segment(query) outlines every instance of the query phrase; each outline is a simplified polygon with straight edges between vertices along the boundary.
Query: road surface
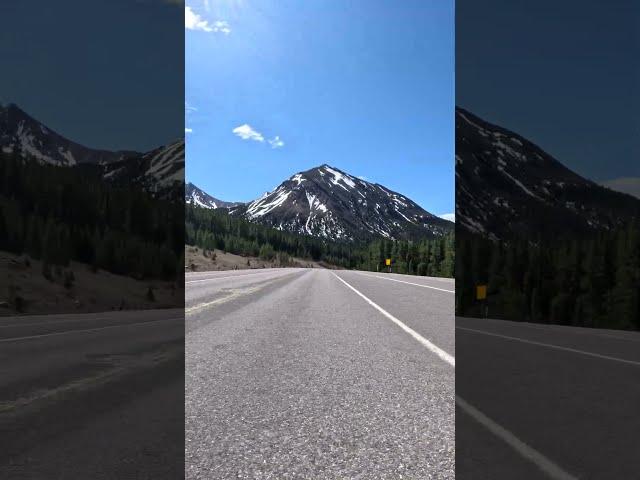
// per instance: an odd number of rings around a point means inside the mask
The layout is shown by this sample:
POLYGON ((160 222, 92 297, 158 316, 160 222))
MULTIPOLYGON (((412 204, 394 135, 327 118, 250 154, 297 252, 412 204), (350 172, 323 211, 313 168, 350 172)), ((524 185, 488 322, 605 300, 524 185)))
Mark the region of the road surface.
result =
POLYGON ((184 313, 181 309, 91 314, 9 317, 0 318, 0 465, 0 478, 40 480, 51 479, 178 479, 184 470, 184 313))
POLYGON ((379 479, 454 478, 455 437, 454 418, 454 280, 315 269, 266 269, 258 271, 209 272, 186 276, 186 348, 185 407, 186 479, 334 479, 338 478, 379 479))
POLYGON ((458 400, 456 415, 456 466, 458 479, 532 479, 547 478, 570 479, 640 479, 640 448, 637 443, 640 430, 640 333, 510 322, 487 319, 456 318, 456 347, 458 354, 456 373, 456 393, 458 400))

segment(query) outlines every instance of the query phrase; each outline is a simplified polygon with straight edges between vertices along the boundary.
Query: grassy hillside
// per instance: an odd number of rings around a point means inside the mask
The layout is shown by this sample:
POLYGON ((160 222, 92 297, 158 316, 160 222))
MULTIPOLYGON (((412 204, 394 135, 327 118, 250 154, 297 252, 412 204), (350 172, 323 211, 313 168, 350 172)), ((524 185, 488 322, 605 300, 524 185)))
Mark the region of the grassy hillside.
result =
POLYGON ((203 271, 235 270, 289 267, 318 268, 330 268, 329 265, 307 259, 302 259, 282 254, 276 256, 270 260, 263 259, 256 256, 240 255, 216 249, 210 251, 197 246, 185 245, 185 269, 192 272, 203 271))

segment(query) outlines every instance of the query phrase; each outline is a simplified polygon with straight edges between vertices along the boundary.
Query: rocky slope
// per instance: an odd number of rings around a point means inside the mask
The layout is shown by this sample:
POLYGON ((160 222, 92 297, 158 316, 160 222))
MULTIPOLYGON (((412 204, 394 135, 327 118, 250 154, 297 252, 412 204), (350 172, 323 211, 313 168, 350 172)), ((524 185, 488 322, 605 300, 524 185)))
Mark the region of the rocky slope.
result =
POLYGON ((228 209, 232 215, 240 215, 253 222, 264 224, 285 231, 336 240, 361 240, 379 237, 400 239, 405 238, 441 236, 453 230, 454 224, 426 211, 410 199, 383 186, 354 177, 336 168, 326 164, 294 175, 275 189, 252 202, 228 209))
POLYGON ((456 222, 460 227, 493 239, 506 238, 513 236, 550 237, 560 234, 582 233, 599 229, 610 229, 625 223, 634 218, 640 218, 640 201, 633 197, 604 187, 584 178, 567 168, 532 142, 513 132, 485 121, 463 109, 456 108, 456 222))
POLYGON ((15 104, 0 107, 0 150, 7 154, 16 154, 29 161, 34 160, 43 163, 63 167, 74 167, 98 171, 106 181, 137 185, 150 192, 164 196, 169 195, 180 198, 184 182, 185 158, 185 144, 183 139, 145 153, 130 151, 113 151, 93 149, 74 142, 55 132, 26 113, 15 104))
POLYGON ((190 182, 185 185, 185 203, 210 209, 223 208, 228 208, 241 205, 239 202, 228 202, 220 200, 208 194, 190 182))
POLYGON ((92 149, 74 142, 55 132, 26 113, 15 104, 10 104, 5 106, 0 105, 0 149, 6 153, 18 153, 25 157, 30 157, 42 162, 60 166, 73 166, 81 164, 105 164, 121 160, 141 154, 131 151, 112 151, 92 149))

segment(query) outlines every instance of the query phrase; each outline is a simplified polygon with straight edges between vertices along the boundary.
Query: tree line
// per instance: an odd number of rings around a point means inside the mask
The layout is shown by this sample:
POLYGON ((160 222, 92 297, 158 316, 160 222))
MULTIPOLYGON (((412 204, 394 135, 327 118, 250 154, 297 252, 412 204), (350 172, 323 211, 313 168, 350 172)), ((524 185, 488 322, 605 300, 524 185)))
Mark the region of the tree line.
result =
POLYGON ((136 186, 112 185, 104 180, 95 166, 59 167, 22 159, 18 154, 2 154, 0 160, 0 250, 29 256, 43 261, 43 271, 50 266, 67 266, 72 259, 113 273, 140 278, 177 279, 183 274, 184 227, 182 202, 170 202, 154 198, 136 186))
POLYGON ((362 252, 362 259, 357 268, 362 270, 379 271, 385 271, 390 267, 386 267, 386 258, 391 260, 390 270, 395 273, 425 276, 448 277, 454 277, 455 269, 455 243, 453 234, 449 234, 442 237, 416 240, 396 240, 380 239, 372 241, 362 252))
POLYGON ((185 222, 186 240, 188 244, 211 250, 216 249, 239 255, 259 257, 268 260, 283 255, 321 262, 341 268, 375 271, 386 271, 385 259, 391 258, 393 272, 408 274, 453 277, 455 262, 455 243, 453 234, 433 239, 403 240, 376 239, 367 243, 335 242, 309 236, 285 232, 229 215, 225 210, 213 210, 187 205, 185 222))
POLYGON ((632 223, 614 231, 602 231, 586 237, 548 240, 515 239, 503 242, 493 242, 460 230, 457 235, 456 300, 458 315, 476 316, 484 315, 487 307, 489 317, 513 320, 603 328, 640 329, 640 224, 632 223), (475 299, 475 286, 479 284, 487 284, 488 297, 485 303, 475 299))

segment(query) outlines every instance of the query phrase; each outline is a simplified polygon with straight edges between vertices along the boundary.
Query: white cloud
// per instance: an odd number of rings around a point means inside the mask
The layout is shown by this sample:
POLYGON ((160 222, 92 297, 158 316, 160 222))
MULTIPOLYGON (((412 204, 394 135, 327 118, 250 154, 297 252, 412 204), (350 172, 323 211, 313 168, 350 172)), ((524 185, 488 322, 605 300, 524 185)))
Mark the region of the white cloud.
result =
POLYGON ((277 135, 270 139, 266 139, 264 135, 260 132, 255 129, 248 124, 243 124, 233 129, 232 133, 244 140, 250 140, 262 143, 266 142, 270 145, 272 149, 282 148, 286 143, 277 135))
POLYGON ((199 30, 208 32, 212 32, 213 28, 209 25, 207 21, 203 19, 188 6, 185 6, 185 28, 191 30, 199 30))
POLYGON ((227 35, 232 32, 229 24, 225 21, 215 21, 212 25, 189 7, 190 6, 185 6, 185 28, 189 30, 195 30, 207 32, 222 33, 227 35))
POLYGON ((268 141, 272 148, 281 148, 284 146, 284 142, 281 140, 279 136, 275 136, 273 139, 269 140, 268 141))
POLYGON ((185 111, 188 113, 197 111, 197 108, 191 105, 187 102, 185 100, 185 111))
POLYGON ((191 133, 194 131, 190 128, 185 127, 185 133, 191 133))
POLYGON ((259 132, 255 130, 248 124, 244 124, 237 127, 232 130, 233 133, 244 140, 251 140, 260 142, 264 142, 264 136, 259 132))
POLYGON ((455 213, 446 213, 448 214, 443 214, 439 216, 439 217, 452 222, 455 222, 455 213))
POLYGON ((603 185, 613 190, 614 190, 629 194, 638 198, 640 198, 640 177, 622 177, 603 182, 603 185))
POLYGON ((227 35, 231 33, 231 29, 229 25, 226 21, 215 21, 213 27, 213 31, 215 32, 219 32, 224 34, 227 35))

